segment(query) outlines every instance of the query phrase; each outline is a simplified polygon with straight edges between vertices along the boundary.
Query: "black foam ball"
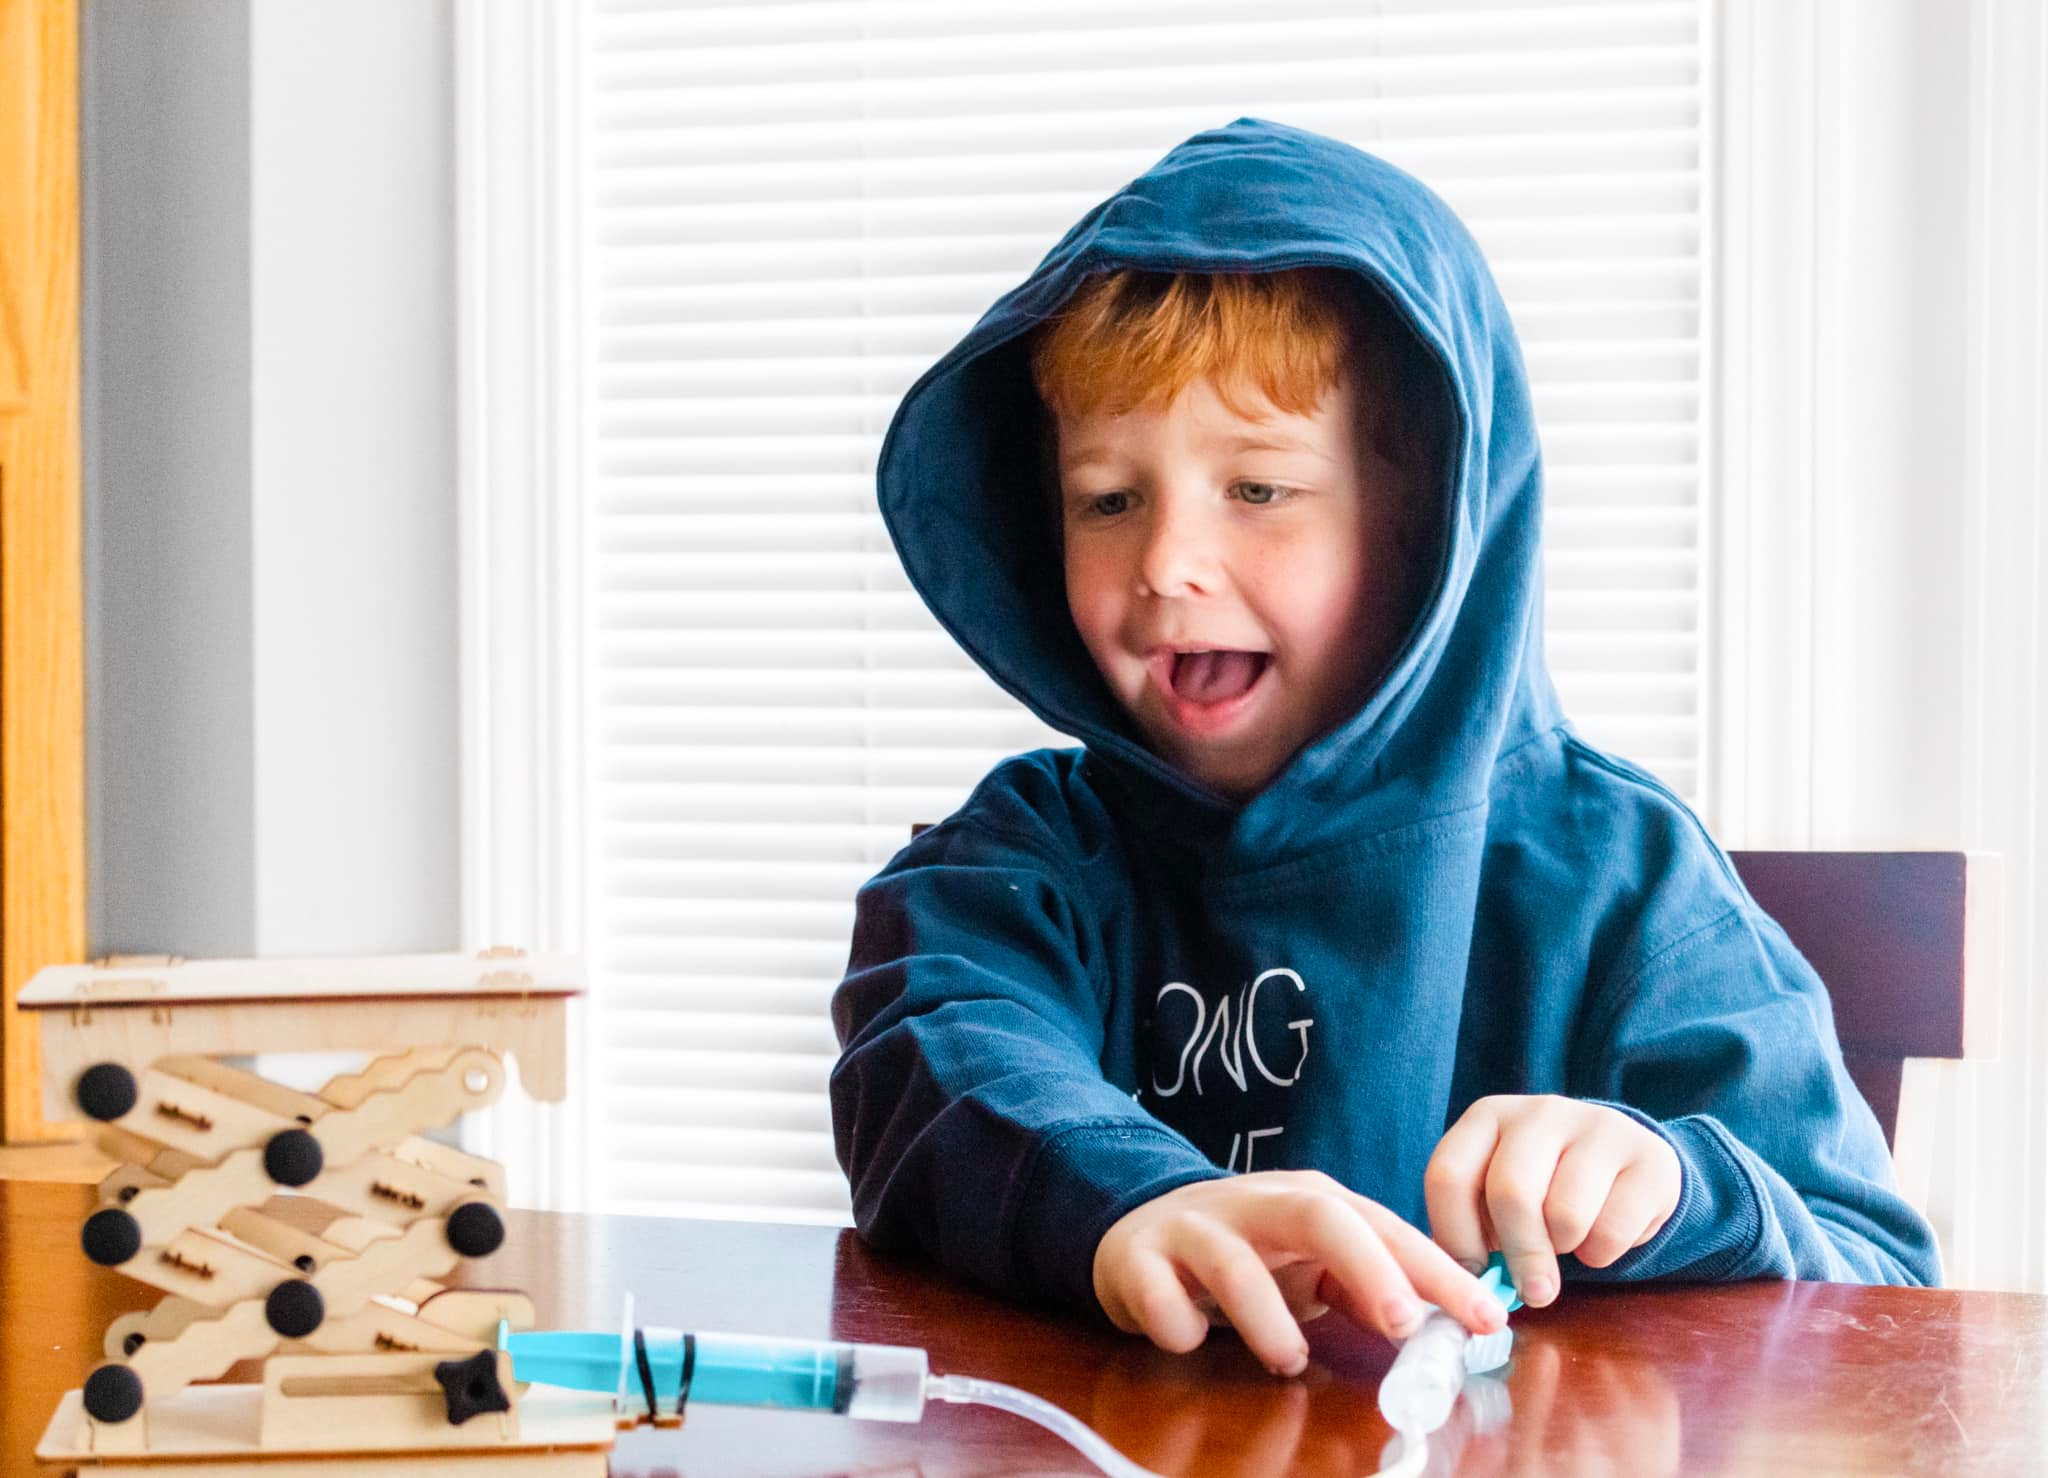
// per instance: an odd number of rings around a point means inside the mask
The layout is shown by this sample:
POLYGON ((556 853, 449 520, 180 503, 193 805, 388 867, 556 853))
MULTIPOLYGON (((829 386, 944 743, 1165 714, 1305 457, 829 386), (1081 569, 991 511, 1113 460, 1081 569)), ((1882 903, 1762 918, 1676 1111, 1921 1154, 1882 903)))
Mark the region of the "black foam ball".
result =
POLYGON ((93 1370, 84 1383, 82 1401, 86 1411, 96 1421, 110 1423, 124 1422, 140 1410, 143 1400, 143 1388, 139 1377, 124 1364, 107 1364, 93 1370))
POLYGON ((264 1162, 266 1171, 274 1182, 291 1187, 305 1186, 320 1174, 324 1165, 324 1154, 318 1141, 305 1129, 280 1130, 265 1145, 264 1162))
POLYGON ((101 1266, 113 1267, 125 1263, 139 1251, 142 1241, 141 1228, 136 1218, 126 1211, 118 1208, 107 1208, 94 1213, 83 1225, 81 1240, 84 1251, 90 1260, 101 1266))
POLYGON ((138 1089, 134 1076, 119 1063, 103 1062, 89 1068, 79 1076, 74 1088, 74 1097, 80 1109, 90 1118, 103 1122, 119 1119, 130 1111, 137 1101, 138 1089))
POLYGON ((502 1243, 504 1236, 503 1221, 493 1206, 483 1202, 469 1202, 457 1207, 448 1220, 445 1234, 450 1247, 464 1257, 482 1257, 494 1252, 502 1243))
POLYGON ((324 1301, 318 1289, 312 1284, 303 1280, 289 1280, 274 1286, 266 1300, 266 1319, 273 1331, 285 1338, 302 1338, 317 1330, 324 1318, 324 1301))

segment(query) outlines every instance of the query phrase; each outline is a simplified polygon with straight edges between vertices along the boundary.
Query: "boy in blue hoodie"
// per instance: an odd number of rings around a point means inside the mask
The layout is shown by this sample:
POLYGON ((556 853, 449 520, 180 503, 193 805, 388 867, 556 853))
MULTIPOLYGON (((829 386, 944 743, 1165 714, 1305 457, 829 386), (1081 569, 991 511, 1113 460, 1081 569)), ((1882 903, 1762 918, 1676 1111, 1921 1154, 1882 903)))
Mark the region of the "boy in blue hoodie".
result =
POLYGON ((879 503, 909 577, 947 630, 1005 689, 1085 747, 1012 757, 862 889, 848 969, 832 1005, 843 1054, 831 1080, 836 1138, 862 1234, 877 1246, 914 1247, 1002 1292, 1093 1310, 1176 1351, 1226 1320, 1276 1373, 1304 1368, 1302 1322, 1332 1305, 1398 1339, 1435 1303, 1485 1332, 1502 1317, 1471 1273, 1498 1247, 1528 1303, 1549 1303, 1565 1280, 1794 1278, 1927 1283, 1939 1275, 1931 1230, 1895 1193, 1883 1134, 1844 1071, 1824 988, 1683 804, 1647 774, 1584 743, 1563 715, 1544 666, 1540 572, 1541 468, 1525 373, 1505 309, 1472 240, 1439 199, 1382 160, 1306 131, 1244 118, 1189 140, 1086 217, 905 395, 881 451, 879 503))

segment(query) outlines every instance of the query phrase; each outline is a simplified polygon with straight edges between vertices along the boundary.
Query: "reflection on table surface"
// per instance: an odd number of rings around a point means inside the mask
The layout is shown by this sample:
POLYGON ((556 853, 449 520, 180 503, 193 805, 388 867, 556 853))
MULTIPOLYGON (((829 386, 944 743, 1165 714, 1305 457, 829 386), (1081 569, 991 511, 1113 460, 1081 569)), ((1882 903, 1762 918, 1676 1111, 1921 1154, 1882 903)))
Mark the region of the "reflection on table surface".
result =
MULTIPOLYGON (((1426 1474, 2038 1472, 2048 1454, 2048 1299, 2019 1295, 1759 1282, 1719 1287, 1572 1288, 1556 1307, 1517 1313, 1515 1351, 1499 1385, 1510 1412, 1489 1428, 1465 1400, 1429 1446, 1426 1474)), ((1136 1461, 1166 1475, 1359 1475, 1377 1472, 1392 1437, 1376 1410, 1377 1385, 1394 1352, 1385 1341, 1330 1315, 1311 1325, 1312 1366, 1295 1382, 1269 1377, 1226 1330, 1190 1356, 1170 1356, 1097 1323, 1025 1309, 989 1297, 913 1259, 877 1255, 839 1229, 512 1212, 503 1249, 465 1269, 463 1282, 528 1291, 544 1328, 615 1328, 627 1290, 647 1325, 924 1346, 935 1369, 1017 1384, 1084 1418, 1136 1461)), ((922 1423, 900 1427, 827 1417, 696 1406, 682 1431, 639 1430, 622 1436, 611 1467, 617 1478, 802 1475, 1086 1473, 1092 1471, 1058 1440, 1005 1413, 934 1404, 922 1423)), ((90 1187, 0 1182, 0 1473, 36 1472, 28 1455, 58 1397, 96 1365, 106 1322, 154 1302, 153 1291, 85 1261, 77 1231, 94 1204, 90 1187)))
MULTIPOLYGON (((1658 1478, 1682 1472, 1678 1391, 1660 1370, 1602 1354, 1572 1354, 1560 1340, 1538 1333, 1521 1340, 1508 1368, 1472 1379, 1445 1427, 1427 1440, 1422 1475, 1501 1475, 1542 1472, 1658 1478)), ((1163 1473, 1371 1473, 1395 1460, 1388 1432, 1378 1423, 1375 1387, 1342 1377, 1318 1361, 1301 1380, 1282 1383, 1247 1421, 1204 1400, 1204 1383, 1193 1371, 1137 1378, 1113 1363, 1095 1381, 1087 1419, 1132 1459, 1163 1473)))

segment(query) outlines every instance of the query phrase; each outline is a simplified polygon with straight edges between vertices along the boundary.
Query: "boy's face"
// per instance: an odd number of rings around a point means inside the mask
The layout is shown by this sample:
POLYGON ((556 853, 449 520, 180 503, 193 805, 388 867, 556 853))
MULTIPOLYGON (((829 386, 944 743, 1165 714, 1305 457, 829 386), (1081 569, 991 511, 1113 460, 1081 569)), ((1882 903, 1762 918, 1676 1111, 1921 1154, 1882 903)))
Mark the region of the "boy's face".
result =
POLYGON ((1277 410, 1252 420, 1231 412, 1208 380, 1197 380, 1167 408, 1059 419, 1057 429, 1065 576, 1071 617, 1101 673, 1159 753, 1183 771, 1240 800, 1259 790, 1301 748, 1349 716, 1362 703, 1405 624, 1407 578, 1396 537, 1402 475, 1368 446, 1349 384, 1341 381, 1308 417, 1277 410))

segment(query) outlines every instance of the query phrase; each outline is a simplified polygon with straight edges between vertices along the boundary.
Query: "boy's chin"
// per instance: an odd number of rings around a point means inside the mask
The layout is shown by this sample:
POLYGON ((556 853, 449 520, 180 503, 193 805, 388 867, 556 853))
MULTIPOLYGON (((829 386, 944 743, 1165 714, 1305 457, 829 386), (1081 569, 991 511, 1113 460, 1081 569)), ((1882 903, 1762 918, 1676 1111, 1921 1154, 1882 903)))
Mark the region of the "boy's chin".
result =
POLYGON ((1177 770, 1188 777, 1239 802, 1247 800, 1264 788, 1281 768, 1252 755, 1221 755, 1208 751, 1192 751, 1183 745, 1165 745, 1155 736, 1152 747, 1177 770))

